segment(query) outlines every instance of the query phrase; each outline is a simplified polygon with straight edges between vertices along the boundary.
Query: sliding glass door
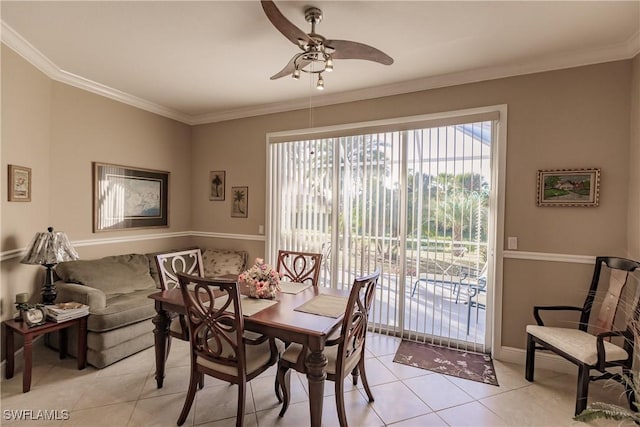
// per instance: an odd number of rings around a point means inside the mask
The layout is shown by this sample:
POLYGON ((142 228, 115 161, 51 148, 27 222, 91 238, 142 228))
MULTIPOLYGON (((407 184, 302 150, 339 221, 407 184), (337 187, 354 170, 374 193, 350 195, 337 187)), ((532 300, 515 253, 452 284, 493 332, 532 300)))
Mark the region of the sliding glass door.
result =
POLYGON ((469 121, 459 119, 452 124, 413 127, 406 124, 398 125, 396 131, 390 123, 372 132, 365 129, 314 139, 277 140, 269 143, 267 255, 273 257, 278 249, 321 252, 324 256, 320 285, 348 289, 354 278, 380 268, 382 273, 370 322, 376 331, 446 345, 472 347, 483 351, 486 335, 486 309, 489 202, 493 127, 491 120, 469 121))

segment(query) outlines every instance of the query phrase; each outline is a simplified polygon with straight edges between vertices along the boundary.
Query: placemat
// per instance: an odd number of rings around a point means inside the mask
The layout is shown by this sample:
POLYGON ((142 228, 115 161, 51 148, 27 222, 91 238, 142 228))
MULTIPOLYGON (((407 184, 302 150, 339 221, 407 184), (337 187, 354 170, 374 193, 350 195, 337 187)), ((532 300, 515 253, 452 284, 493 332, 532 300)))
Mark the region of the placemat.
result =
MULTIPOLYGON (((269 307, 278 303, 278 301, 273 299, 262 299, 252 298, 241 294, 240 300, 242 311, 244 317, 248 317, 261 311, 269 307)), ((215 300, 214 307, 216 308, 220 308, 226 299, 219 299, 221 298, 215 300)), ((231 309, 233 306, 232 304, 229 308, 231 309)))
POLYGON ((287 282, 281 281, 280 284, 281 292, 291 294, 296 294, 303 291, 313 285, 309 284, 300 283, 292 282, 287 282))
POLYGON ((317 296, 298 307, 293 310, 328 317, 336 318, 345 313, 346 305, 349 299, 342 297, 322 294, 317 296))

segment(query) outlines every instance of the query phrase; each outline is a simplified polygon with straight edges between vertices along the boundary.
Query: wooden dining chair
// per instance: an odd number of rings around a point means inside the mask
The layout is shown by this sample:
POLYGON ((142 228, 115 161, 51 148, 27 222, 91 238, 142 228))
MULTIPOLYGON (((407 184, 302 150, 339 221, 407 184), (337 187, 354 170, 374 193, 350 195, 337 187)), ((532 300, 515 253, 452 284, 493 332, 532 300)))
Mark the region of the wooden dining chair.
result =
POLYGON ((238 396, 236 426, 242 426, 243 422, 247 382, 259 375, 277 362, 279 355, 284 349, 284 345, 278 340, 254 333, 250 338, 245 335, 240 295, 237 283, 233 280, 211 279, 177 273, 185 306, 190 341, 191 369, 189 387, 182 411, 176 424, 182 425, 189 414, 197 389, 197 385, 202 382, 205 374, 238 386, 238 396))
POLYGON ((308 283, 316 287, 318 286, 319 275, 322 262, 322 254, 318 253, 311 253, 280 250, 278 254, 276 270, 283 274, 283 280, 299 283, 308 283))
MULTIPOLYGON (((155 255, 155 258, 161 290, 165 291, 179 287, 179 282, 177 274, 179 272, 203 277, 204 273, 202 257, 200 249, 190 249, 188 250, 155 255)), ((171 313, 171 320, 168 338, 166 355, 168 356, 172 337, 185 341, 189 340, 187 325, 184 316, 176 313, 171 313)))
MULTIPOLYGON (((355 279, 347 302, 340 332, 336 338, 327 341, 324 351, 327 361, 326 371, 328 380, 334 381, 336 402, 340 426, 344 427, 348 425, 345 411, 344 398, 344 379, 351 373, 353 377, 353 384, 357 384, 358 375, 362 375, 362 382, 370 402, 374 401, 366 376, 364 352, 369 313, 375 296, 375 290, 380 274, 378 270, 373 274, 355 279)), ((290 400, 290 368, 302 373, 306 373, 305 359, 309 353, 308 348, 302 344, 291 343, 282 355, 278 363, 277 382, 282 385, 282 397, 283 403, 279 416, 283 417, 288 407, 290 400)))
POLYGON ((625 378, 630 378, 630 372, 633 362, 634 340, 634 331, 638 326, 639 307, 637 297, 632 307, 623 307, 623 290, 630 272, 640 268, 639 262, 617 257, 597 257, 590 287, 582 307, 564 306, 535 306, 533 314, 537 324, 526 326, 527 340, 525 379, 533 382, 536 350, 547 350, 553 352, 578 366, 578 378, 575 415, 581 413, 586 407, 587 403, 589 382, 602 379, 613 379, 625 384, 630 406, 634 406, 633 392, 625 378), (551 311, 571 311, 581 314, 576 328, 557 327, 545 325, 540 315, 542 310, 551 311), (598 290, 604 265, 609 268, 609 284, 598 290), (601 306, 595 322, 591 323, 591 311, 595 301, 601 306), (626 326, 616 329, 617 320, 625 320, 626 326), (622 374, 610 372, 612 367, 622 367, 622 374), (614 337, 622 339, 622 343, 612 342, 614 337), (596 376, 591 376, 592 369, 601 373, 596 376), (624 319, 618 319, 616 314, 620 314, 624 319), (596 294, 600 297, 597 301, 596 294))

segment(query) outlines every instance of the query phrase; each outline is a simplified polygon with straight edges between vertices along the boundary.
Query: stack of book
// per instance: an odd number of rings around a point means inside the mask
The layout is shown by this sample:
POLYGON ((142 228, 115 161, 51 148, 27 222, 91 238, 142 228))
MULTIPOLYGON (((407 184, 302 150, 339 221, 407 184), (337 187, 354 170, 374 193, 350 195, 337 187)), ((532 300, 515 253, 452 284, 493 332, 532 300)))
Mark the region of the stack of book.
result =
POLYGON ((69 302, 65 303, 60 303, 53 305, 46 305, 45 309, 47 313, 47 317, 52 321, 57 323, 66 321, 85 316, 89 314, 89 307, 90 306, 75 302, 69 302))

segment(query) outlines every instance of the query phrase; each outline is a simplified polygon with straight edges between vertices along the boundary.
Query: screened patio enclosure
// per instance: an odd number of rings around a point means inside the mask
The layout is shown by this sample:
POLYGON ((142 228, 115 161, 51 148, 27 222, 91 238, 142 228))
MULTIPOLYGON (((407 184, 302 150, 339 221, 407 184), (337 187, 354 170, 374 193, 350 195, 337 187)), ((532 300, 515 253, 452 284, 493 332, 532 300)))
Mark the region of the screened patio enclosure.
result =
POLYGON ((269 163, 267 253, 274 254, 280 249, 323 253, 321 285, 348 289, 355 278, 380 268, 382 272, 370 321, 374 330, 415 340, 485 351, 488 276, 487 271, 489 225, 489 198, 491 186, 491 149, 493 137, 493 119, 473 120, 461 117, 449 123, 415 127, 407 124, 361 129, 309 139, 281 140, 270 141, 268 148, 269 163))

